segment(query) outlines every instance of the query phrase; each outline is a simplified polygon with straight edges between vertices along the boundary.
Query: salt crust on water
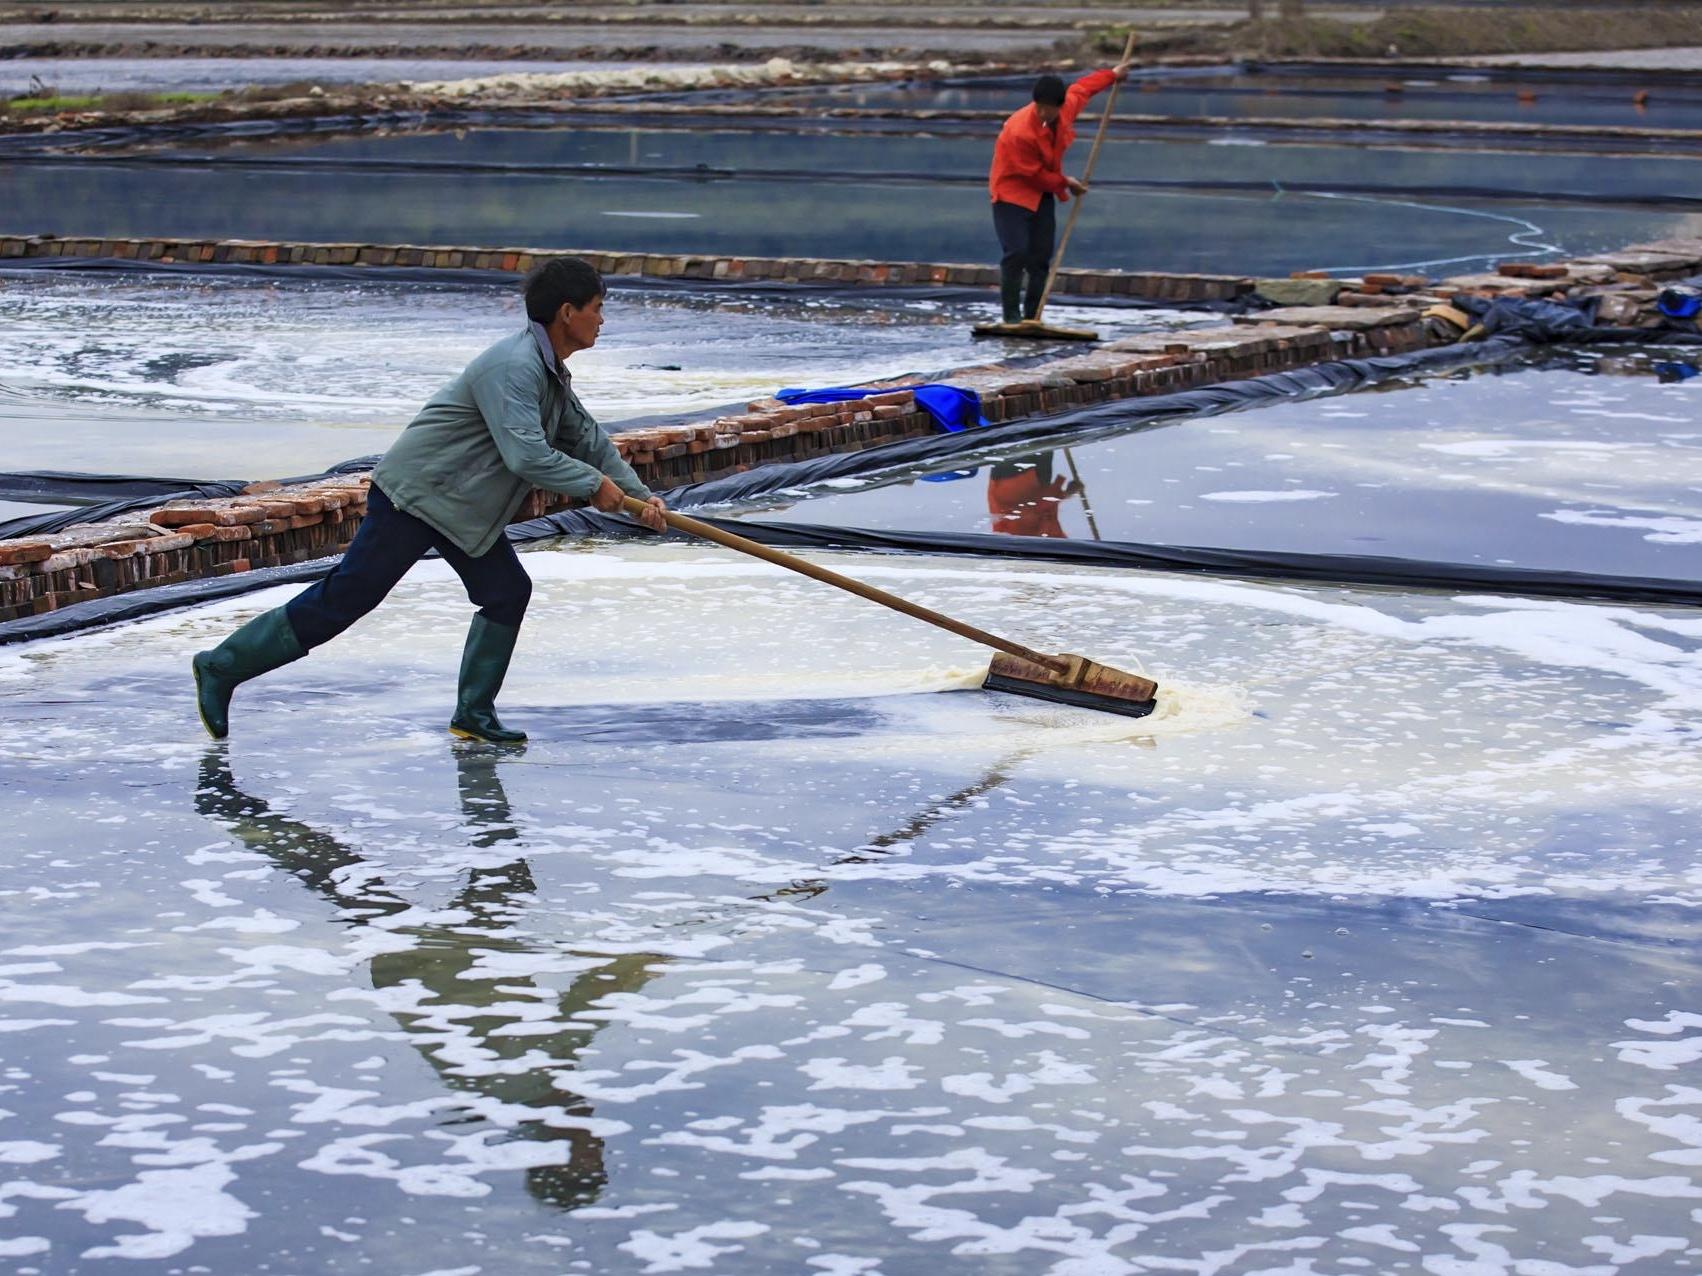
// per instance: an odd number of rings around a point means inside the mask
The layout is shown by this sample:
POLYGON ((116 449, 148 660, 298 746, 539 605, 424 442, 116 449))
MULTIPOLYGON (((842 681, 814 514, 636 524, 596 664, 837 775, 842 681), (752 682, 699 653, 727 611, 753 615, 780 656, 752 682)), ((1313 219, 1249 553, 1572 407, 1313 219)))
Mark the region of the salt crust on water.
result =
MULTIPOLYGON (((1299 1270, 1327 1245, 1368 1247, 1404 1256, 1422 1254, 1425 1268, 1438 1272, 1524 1273, 1548 1265, 1520 1235, 1521 1211, 1543 1209, 1543 1234, 1575 1237, 1613 1266, 1567 1266, 1572 1271, 1603 1271, 1676 1253, 1685 1242, 1670 1235, 1702 1192, 1691 1177, 1702 1133, 1674 1082, 1702 1050, 1702 1017, 1690 1011, 1630 1015, 1597 1045, 1533 1027, 1525 1037, 1499 1021, 1494 1030, 1516 1040, 1472 1047, 1471 1037, 1491 1031, 1487 1020, 1409 1021, 1405 1010, 1382 1001, 1350 1011, 1349 1029, 1321 1031, 1313 1045, 1321 1051, 1276 1058, 1269 1043, 1183 1030, 1167 1041, 1162 1022, 1125 1007, 1068 998, 1065 989, 1016 998, 1005 981, 991 976, 917 985, 915 954, 892 942, 857 894, 831 907, 779 903, 743 916, 743 943, 762 925, 811 936, 811 966, 829 965, 825 953, 847 954, 819 977, 801 966, 714 964, 731 939, 714 927, 686 936, 670 951, 705 964, 670 987, 604 997, 596 1006, 614 1045, 604 1055, 552 1066, 558 1087, 600 1107, 594 1121, 459 1093, 455 1099, 427 1083, 423 1097, 392 1098, 386 1089, 331 1085, 300 1075, 293 1057, 331 1041, 346 1041, 361 1055, 396 1035, 383 1018, 433 1014, 463 1078, 506 1071, 512 1063, 480 1055, 453 1027, 490 1011, 490 1007, 445 1005, 419 986, 367 987, 359 969, 375 952, 408 950, 415 938, 373 925, 289 946, 241 937, 203 942, 224 945, 233 980, 296 972, 304 988, 329 979, 327 1014, 202 1014, 184 1007, 185 1023, 144 1004, 119 1021, 97 999, 110 993, 133 1001, 156 1000, 173 975, 133 981, 123 991, 82 987, 45 968, 80 958, 97 963, 108 950, 97 943, 19 945, 11 976, 42 975, 33 993, 67 990, 66 1009, 88 1009, 123 1030, 122 1077, 140 1078, 136 1051, 171 1066, 174 1051, 226 1050, 233 1066, 253 1069, 259 1060, 276 1059, 276 1071, 253 1074, 249 1085, 294 1096, 289 1121, 315 1130, 314 1142, 286 1154, 297 1168, 345 1183, 379 1184, 447 1212, 459 1201, 489 1201, 504 1178, 563 1161, 565 1145, 493 1139, 490 1132, 541 1119, 576 1121, 612 1137, 628 1124, 608 1114, 674 1113, 662 1104, 677 1096, 688 1109, 648 1135, 649 1145, 719 1170, 801 1161, 791 1178, 774 1177, 775 1191, 789 1199, 820 1180, 825 1195, 808 1199, 817 1212, 831 1203, 842 1218, 868 1201, 876 1213, 860 1218, 861 1230, 884 1223, 900 1243, 937 1254, 942 1271, 956 1258, 1020 1255, 1031 1270, 1065 1273, 1137 1270, 1124 1261, 1130 1254, 1196 1253, 1201 1261, 1172 1264, 1193 1271, 1299 1270), (1608 1090, 1613 1115, 1591 1111, 1592 1131, 1610 1127, 1620 1138, 1634 1128, 1647 1134, 1653 1167, 1620 1155, 1608 1165, 1501 1166, 1532 1127, 1522 1122, 1583 1109, 1535 1106, 1563 1102, 1569 1085, 1590 1094, 1591 1073, 1605 1066, 1594 1054, 1647 1073, 1657 1084, 1648 1091, 1608 1090), (1425 1069, 1445 1040, 1458 1051, 1497 1061, 1498 1081, 1473 1075, 1451 1088, 1425 1069), (819 1025, 797 1024, 798 1037, 782 1039, 760 1010, 803 1018, 801 990, 814 978, 846 1001, 822 1011, 819 1025), (780 1075, 788 1086, 773 1105, 730 1103, 712 1084, 719 1073, 733 1078, 734 1094, 762 1094, 739 1087, 780 1075), (1339 1092, 1354 1086, 1352 1102, 1323 1098, 1308 1107, 1293 1092, 1296 1071, 1321 1070, 1339 1092), (1098 1158, 1071 1204, 1048 1196, 1069 1171, 1063 1158, 1088 1150, 1098 1158), (1234 1238, 1215 1232, 1207 1254, 1189 1220, 1218 1218, 1243 1225, 1234 1238), (1120 1111, 1114 1103, 1129 1089, 1152 1096, 1150 1111, 1120 1111), (630 1044, 639 1034, 677 1034, 649 1052, 630 1044), (742 1044, 737 1027, 745 1018, 767 1025, 742 1044), (1026 1141, 1054 1152, 1050 1160, 1021 1156, 1026 1141), (1584 1219, 1563 1210, 1609 1210, 1613 1219, 1584 1219), (848 1151, 827 1154, 824 1138, 844 1136, 848 1151), (1090 1111, 1092 1096, 1111 1096, 1111 1110, 1090 1111), (471 1133, 439 1122, 460 1112, 471 1133), (1184 1183, 1203 1173, 1214 1194, 1184 1183), (713 1050, 699 1036, 709 1030, 719 1039, 713 1050), (820 1053, 789 1054, 810 1041, 820 1053), (1275 1267, 1288 1254, 1303 1266, 1275 1267)), ((1499 599, 1426 600, 1427 614, 1409 619, 1393 613, 1411 601, 1366 592, 1307 590, 1120 574, 982 567, 862 558, 852 571, 902 591, 951 586, 973 591, 1008 614, 1043 613, 1049 598, 1091 594, 1101 608, 1146 600, 1195 611, 1186 625, 1232 624, 1259 616, 1303 620, 1323 634, 1362 635, 1408 648, 1461 645, 1507 654, 1544 670, 1611 671, 1639 702, 1652 695, 1674 722, 1693 721, 1702 691, 1696 649, 1702 621, 1645 610, 1499 599)), ((139 1153, 132 1183, 87 1192, 44 1183, 7 1186, 4 1196, 62 1205, 92 1224, 116 1224, 118 1236, 84 1251, 92 1258, 159 1259, 252 1228, 258 1197, 234 1182, 238 1162, 268 1158, 278 1165, 280 1139, 229 1146, 210 1132, 179 1138, 156 1122, 177 1120, 168 1097, 117 1097, 143 1109, 116 1114, 81 1106, 65 1113, 63 1143, 27 1138, 0 1145, 0 1161, 47 1166, 73 1138, 103 1137, 139 1153), (149 1165, 142 1156, 167 1158, 176 1164, 149 1165)), ((1366 795, 1321 792, 1304 798, 1228 803, 1218 810, 1180 810, 1121 829, 1058 825, 1048 845, 1023 847, 1033 884, 1050 872, 1079 883, 1091 864, 1107 886, 1121 873, 1155 894, 1293 888, 1342 899, 1364 889, 1423 894, 1425 888, 1396 863, 1382 876, 1282 876, 1254 863, 1258 847, 1248 846, 1244 880, 1208 864, 1190 883, 1186 853, 1202 859, 1210 835, 1255 836, 1311 820, 1325 830, 1333 813, 1353 810, 1366 795), (1176 857, 1168 880, 1164 855, 1176 857)), ((695 586, 738 589, 774 577, 772 569, 701 555, 656 562, 643 551, 578 549, 526 556, 543 597, 577 598, 588 587, 610 606, 690 611, 695 586)), ((654 1271, 738 1269, 741 1254, 787 1217, 750 1177, 748 1198, 715 1195, 706 1207, 695 1203, 700 1187, 665 1204, 682 1213, 677 1224, 625 1227, 601 1252, 616 1248, 654 1271)), ((153 668, 159 654, 226 629, 234 618, 282 601, 292 590, 282 589, 96 634, 44 642, 0 654, 0 665, 11 678, 48 673, 55 658, 153 668)), ((743 883, 763 881, 761 859, 780 847, 716 846, 660 829, 646 838, 609 846, 602 866, 612 882, 653 875, 684 883, 706 897, 717 872, 743 883)), ((158 925, 192 943, 207 914, 263 919, 262 884, 239 876, 259 857, 202 839, 194 866, 177 879, 181 907, 200 911, 158 925)), ((450 572, 434 563, 411 579, 426 588, 395 601, 397 621, 430 618, 421 636, 448 649, 459 642, 459 626, 436 621, 466 612, 450 572)), ((416 854, 421 876, 466 868, 467 849, 397 830, 391 855, 416 854)), ((354 825, 375 824, 407 818, 358 774, 349 774, 334 805, 347 807, 354 825)), ((566 846, 552 846, 550 830, 533 830, 527 853, 542 867, 552 855, 612 842, 617 830, 587 827, 561 835, 566 846)), ((466 915, 422 905, 385 921, 387 927, 460 925, 466 915)), ((520 954, 494 951, 476 978, 522 979, 520 954)), ((550 1009, 546 999, 515 995, 519 1008, 506 1013, 521 1030, 550 1009)), ((1437 866, 1437 898, 1470 896, 1464 880, 1448 881, 1448 865, 1437 866)), ((1591 865, 1607 890, 1636 881, 1631 869, 1591 865)), ((46 1253, 34 1235, 8 1241, 10 1257, 46 1253)), ((579 1245, 589 1244, 595 1208, 575 1220, 579 1245)), ((1382 818, 1379 836, 1396 840, 1407 821, 1382 818)), ((658 938, 635 929, 633 951, 654 952, 658 938)), ((93 1104, 93 1086, 65 1094, 66 1103, 93 1104)), ((583 960, 566 955, 555 973, 570 979, 583 960)), ((369 662, 382 657, 350 647, 337 659, 369 662)), ((298 767, 267 781, 288 794, 298 767)), ((859 1258, 820 1270, 873 1271, 859 1258)), ((910 866, 901 861, 880 867, 899 883, 910 866)), ((1019 718, 1012 734, 1033 738, 1033 721, 1019 718)), ((654 1196, 622 1181, 626 1201, 654 1196)), ((1386 999, 1404 987, 1393 978, 1377 992, 1386 999)), ((152 762, 175 746, 168 739, 153 746, 152 762)), ((1623 733, 1627 746, 1645 742, 1634 728, 1623 733)), ((825 872, 800 854, 797 870, 825 872)), ((973 882, 976 865, 960 865, 965 881, 973 882)), ((67 669, 66 684, 78 685, 79 669, 67 669)), ((1312 648, 1309 669, 1329 650, 1312 648)), ((128 964, 133 956, 114 950, 112 960, 128 964)), ((860 630, 846 639, 853 648, 865 640, 860 630)), ((965 714, 985 726, 984 708, 965 714)), ((1104 730, 1138 730, 1141 724, 1117 724, 1104 730)), ((1185 711, 1200 702, 1183 695, 1185 711)), ((857 880, 849 869, 835 882, 857 880)), ((949 682, 947 670, 928 675, 949 682)))
MULTIPOLYGON (((1702 657, 1656 637, 1664 633, 1686 642, 1702 638, 1702 619, 1683 612, 1479 595, 1454 598, 1455 612, 1408 621, 1376 607, 1377 591, 1327 590, 1246 584, 1151 574, 1013 568, 1009 566, 942 567, 933 562, 896 565, 887 557, 821 555, 817 561, 901 593, 906 583, 948 582, 981 585, 996 591, 1047 589, 1072 594, 1190 602, 1223 607, 1227 618, 1247 611, 1279 614, 1358 634, 1420 644, 1444 639, 1492 648, 1538 663, 1612 673, 1660 693, 1671 710, 1702 711, 1702 657)), ((527 553, 522 562, 538 583, 600 587, 789 580, 779 569, 684 549, 676 559, 660 560, 605 547, 578 546, 562 552, 527 553)), ((73 645, 84 647, 128 643, 132 636, 195 629, 199 637, 220 632, 231 621, 286 602, 300 586, 282 586, 197 607, 192 613, 169 613, 110 629, 0 648, 0 680, 31 677, 31 658, 73 645)), ((417 565, 404 584, 455 583, 453 572, 439 561, 417 565)), ((932 671, 943 687, 962 684, 974 670, 932 671)))

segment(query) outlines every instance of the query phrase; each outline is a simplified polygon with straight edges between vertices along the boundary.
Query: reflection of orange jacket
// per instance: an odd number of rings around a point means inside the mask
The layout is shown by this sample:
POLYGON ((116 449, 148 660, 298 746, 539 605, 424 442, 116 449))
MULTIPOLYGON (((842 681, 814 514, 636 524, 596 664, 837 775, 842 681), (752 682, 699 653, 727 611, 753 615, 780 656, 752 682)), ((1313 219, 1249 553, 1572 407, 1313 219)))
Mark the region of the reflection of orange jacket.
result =
POLYGON ((989 178, 991 201, 1012 203, 1032 211, 1037 208, 1043 195, 1052 194, 1060 200, 1069 199, 1062 169, 1063 155, 1075 138, 1074 121, 1090 98, 1111 84, 1116 76, 1110 69, 1090 72, 1077 79, 1068 89, 1056 125, 1051 129, 1040 123, 1032 103, 1009 116, 1002 128, 995 147, 989 178))
POLYGON ((993 516, 991 523, 993 532, 1014 535, 1068 538, 1060 523, 1060 503, 1068 485, 1061 476, 1045 484, 1039 466, 1030 466, 1008 477, 990 477, 988 487, 988 509, 993 516))

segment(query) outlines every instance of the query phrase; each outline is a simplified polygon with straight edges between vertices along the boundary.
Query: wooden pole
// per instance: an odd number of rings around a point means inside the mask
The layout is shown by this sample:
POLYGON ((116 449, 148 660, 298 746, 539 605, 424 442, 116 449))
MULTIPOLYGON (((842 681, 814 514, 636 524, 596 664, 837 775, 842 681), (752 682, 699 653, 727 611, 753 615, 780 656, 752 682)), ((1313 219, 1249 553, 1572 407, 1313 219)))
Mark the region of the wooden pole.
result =
MULTIPOLYGON (((1054 256, 1043 291, 1032 322, 1040 322, 1048 299, 1055 283, 1067 246, 1085 200, 1085 193, 1077 196, 1054 256)), ((1121 75, 1112 85, 1104 108, 1101 114, 1095 138, 1081 179, 1084 185, 1088 183, 1107 132, 1122 80, 1121 75)), ((1137 38, 1135 30, 1130 28, 1119 65, 1131 59, 1137 38)))
MULTIPOLYGON (((713 542, 831 585, 976 642, 1050 670, 1064 673, 1070 666, 1069 659, 1036 651, 803 559, 669 510, 664 512, 665 522, 672 528, 713 542)), ((622 504, 623 511, 634 517, 641 517, 647 506, 633 497, 624 497, 622 504)))

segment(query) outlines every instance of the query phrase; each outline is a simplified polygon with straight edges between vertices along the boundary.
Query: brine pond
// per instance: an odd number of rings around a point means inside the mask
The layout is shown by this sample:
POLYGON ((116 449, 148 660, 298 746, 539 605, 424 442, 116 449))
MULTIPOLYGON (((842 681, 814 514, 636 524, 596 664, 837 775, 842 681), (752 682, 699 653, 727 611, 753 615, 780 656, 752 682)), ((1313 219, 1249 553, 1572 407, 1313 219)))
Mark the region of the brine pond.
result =
MULTIPOLYGON (((60 136, 13 141, 6 228, 18 234, 161 236, 535 247, 612 251, 996 263, 998 255, 985 186, 995 120, 968 135, 937 125, 904 123, 907 134, 832 122, 777 121, 760 128, 633 118, 575 121, 571 127, 501 128, 471 119, 462 127, 381 135, 184 138, 127 154, 80 137, 73 156, 60 136)), ((1404 148, 1388 137, 1367 145, 1268 143, 1253 135, 1169 140, 1113 130, 1095 173, 1096 192, 1067 248, 1072 266, 1281 276, 1302 269, 1464 271, 1509 258, 1582 256, 1642 240, 1696 233, 1697 157, 1404 148)))
POLYGON ((1702 383, 1684 349, 1528 354, 1431 376, 1386 381, 1358 392, 1260 405, 1222 416, 1009 446, 934 466, 931 472, 844 478, 775 499, 752 517, 833 527, 929 533, 974 533, 1315 553, 1368 555, 1702 581, 1702 383))
POLYGON ((1692 612, 1278 587, 983 562, 832 556, 834 566, 1019 639, 1149 669, 1164 687, 1157 715, 1136 721, 973 691, 978 655, 959 641, 766 567, 687 547, 571 545, 526 554, 539 588, 504 704, 534 740, 521 755, 452 746, 444 730, 467 608, 448 569, 428 564, 348 636, 241 692, 228 745, 199 737, 186 659, 286 590, 0 652, 0 701, 16 736, 0 765, 11 840, 0 963, 1 1251, 22 1271, 801 1272, 1683 1271, 1695 1266, 1697 938, 1702 621, 1692 612))
MULTIPOLYGON (((846 1276, 1572 1272, 1665 1275, 1700 1265, 1702 952, 1702 614, 1686 609, 1223 580, 983 557, 818 552, 818 561, 1017 641, 1147 672, 1161 684, 1157 712, 1136 720, 978 690, 987 653, 943 632, 718 548, 651 539, 540 541, 523 552, 536 587, 502 708, 532 739, 524 751, 455 744, 445 731, 469 608, 450 569, 428 561, 347 635, 238 692, 229 741, 207 742, 192 705, 188 657, 291 593, 282 586, 95 631, 0 648, 0 797, 9 871, 0 885, 0 1257, 23 1276, 118 1272, 709 1273, 846 1276)), ((1694 380, 1661 382, 1659 349, 1494 365, 1070 443, 1104 535, 1339 547, 1381 534, 1381 552, 1531 561, 1565 551, 1605 569, 1683 575, 1699 514, 1694 380)), ((242 433, 246 453, 212 442, 209 470, 309 471, 314 412, 378 436, 515 317, 492 295, 102 277, 0 290, 27 337, 0 411, 111 424, 112 470, 149 455, 125 430, 191 454, 184 422, 242 433), (217 356, 218 372, 150 372, 148 349, 217 356)), ((960 314, 790 311, 621 293, 580 392, 605 417, 685 410, 766 389, 965 362, 960 314)), ((987 472, 946 482, 804 489, 746 515, 987 531, 987 472)), ((1059 527, 1088 534, 1074 495, 1059 527)))

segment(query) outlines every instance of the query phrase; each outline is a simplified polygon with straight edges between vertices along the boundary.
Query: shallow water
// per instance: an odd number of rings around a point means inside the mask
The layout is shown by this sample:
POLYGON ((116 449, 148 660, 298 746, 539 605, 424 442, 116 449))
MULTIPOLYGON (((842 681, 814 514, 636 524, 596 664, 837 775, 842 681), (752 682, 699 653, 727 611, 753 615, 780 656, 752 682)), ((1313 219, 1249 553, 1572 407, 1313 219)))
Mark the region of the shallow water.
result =
MULTIPOLYGON (((98 279, 57 272, 11 275, 0 288, 0 320, 9 335, 0 363, 0 440, 7 470, 51 469, 200 478, 267 478, 310 473, 346 459, 381 452, 424 401, 476 354, 523 321, 513 285, 360 284, 186 276, 104 275, 98 279)), ((969 364, 996 354, 970 336, 970 324, 992 318, 996 302, 945 305, 896 297, 800 301, 615 290, 598 346, 572 359, 576 387, 592 412, 608 425, 659 414, 710 413, 794 385, 832 385, 969 364)), ((1081 310, 1108 333, 1209 321, 1195 312, 1081 310)))
MULTIPOLYGON (((763 129, 716 123, 689 128, 668 120, 636 116, 626 128, 602 119, 554 129, 481 126, 352 136, 273 136, 171 144, 147 149, 143 156, 205 159, 212 168, 238 161, 279 165, 386 165, 511 166, 517 169, 581 166, 674 175, 761 178, 772 175, 812 176, 854 186, 858 176, 924 177, 985 186, 992 131, 966 135, 947 123, 916 136, 869 130, 831 133, 782 121, 763 129)), ((1233 132, 1205 141, 1150 137, 1137 128, 1109 134, 1094 169, 1103 194, 1119 182, 1162 181, 1208 186, 1214 181, 1237 181, 1295 188, 1352 181, 1435 196, 1468 190, 1501 190, 1542 200, 1580 193, 1631 204, 1639 195, 1692 195, 1698 160, 1656 153, 1607 155, 1474 148, 1402 147, 1396 138, 1381 146, 1349 146, 1306 138, 1261 146, 1233 132)), ((1086 157, 1072 152, 1077 168, 1086 157)))
POLYGON ((761 567, 692 549, 634 546, 528 553, 539 590, 504 705, 535 741, 522 755, 451 748, 441 730, 467 608, 446 568, 426 565, 351 635, 242 692, 230 745, 208 748, 187 705, 186 656, 283 592, 0 653, 0 700, 21 741, 0 763, 15 850, 0 895, 2 1253, 26 1272, 229 1270, 862 1272, 1683 1271, 1695 1267, 1697 1002, 1699 622, 1637 609, 1292 589, 990 564, 836 556, 834 565, 1026 641, 1149 666, 1165 688, 1157 716, 1139 722, 962 690, 979 658, 958 640, 761 567))
MULTIPOLYGON (((460 141, 453 134, 263 144, 208 161, 203 147, 139 164, 98 156, 16 166, 8 224, 19 231, 102 236, 159 235, 541 247, 680 253, 995 262, 998 255, 984 184, 990 138, 817 137, 755 132, 655 133, 468 129, 460 141), (583 165, 666 169, 654 174, 588 171, 583 165), (505 170, 417 167, 464 162, 514 166, 505 170)), ((1702 214, 1636 207, 1637 197, 1686 196, 1695 186, 1695 160, 1275 146, 1230 135, 1210 143, 1108 142, 1099 176, 1105 180, 1071 242, 1068 260, 1078 266, 1267 275, 1313 268, 1463 270, 1508 257, 1581 255, 1647 239, 1695 232, 1702 214), (1298 187, 1345 180, 1386 191, 1308 193, 1298 187), (1251 183, 1247 192, 1187 188, 1220 182, 1251 183), (1179 189, 1142 189, 1113 182, 1174 181, 1179 189), (1480 189, 1513 191, 1515 199, 1478 198, 1480 189), (1568 193, 1608 202, 1568 205, 1568 193)))
POLYGON ((1536 357, 1506 367, 1478 368, 1319 399, 1279 402, 1219 417, 1180 421, 1060 447, 1010 449, 933 474, 930 479, 834 480, 756 517, 834 526, 914 531, 979 532, 1297 552, 1359 554, 1702 580, 1702 379, 1662 384, 1654 366, 1684 355, 1659 351, 1536 357))

